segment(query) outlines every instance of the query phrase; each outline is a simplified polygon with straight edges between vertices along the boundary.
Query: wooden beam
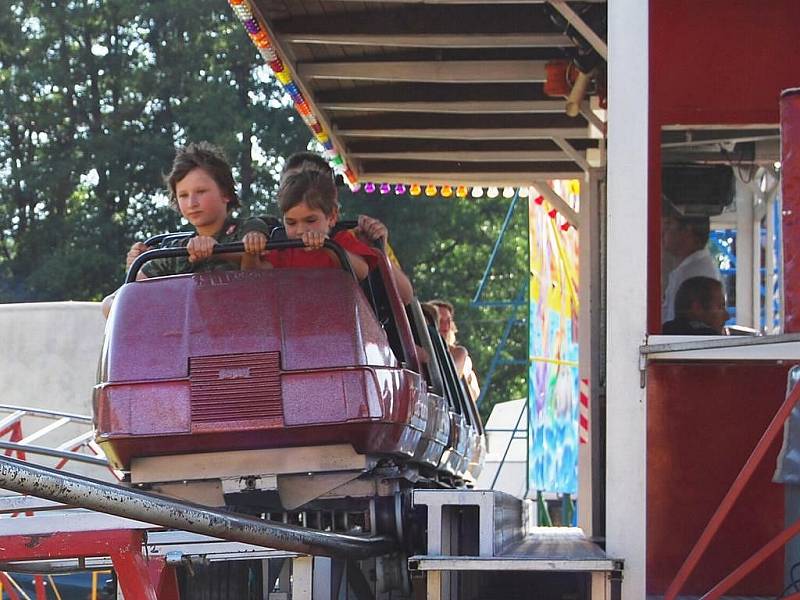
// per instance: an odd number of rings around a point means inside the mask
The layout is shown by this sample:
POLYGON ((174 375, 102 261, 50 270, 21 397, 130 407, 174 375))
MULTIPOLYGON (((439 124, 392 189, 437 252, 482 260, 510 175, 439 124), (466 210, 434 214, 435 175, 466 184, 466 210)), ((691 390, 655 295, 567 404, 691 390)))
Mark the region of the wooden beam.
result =
POLYGON ((546 80, 545 66, 548 61, 524 60, 496 60, 492 61, 399 61, 383 62, 379 61, 357 62, 297 63, 296 70, 301 79, 333 79, 387 81, 407 81, 449 83, 477 83, 490 84, 496 82, 512 82, 525 83, 546 80))
MULTIPOLYGON (((496 36, 499 43, 507 35, 520 34, 529 40, 538 35, 564 34, 553 22, 542 6, 528 8, 491 2, 485 2, 477 5, 466 5, 462 3, 446 6, 428 3, 387 5, 382 3, 378 6, 364 4, 342 8, 340 4, 323 13, 289 15, 276 7, 271 11, 276 32, 286 42, 296 36, 310 37, 334 35, 362 35, 386 37, 416 35, 422 35, 433 41, 440 36, 454 35, 463 41, 466 33, 477 37, 496 36)), ((280 4, 272 0, 266 2, 262 0, 258 4, 280 4)))
POLYGON ((514 114, 529 113, 564 113, 565 104, 563 100, 513 100, 507 101, 499 100, 477 101, 466 100, 450 101, 405 101, 401 98, 395 101, 389 102, 317 102, 321 109, 329 111, 378 112, 444 113, 470 114, 493 113, 510 113, 514 114))
POLYGON ((399 129, 354 129, 335 129, 336 134, 341 137, 384 138, 450 139, 455 140, 512 140, 535 139, 551 139, 555 137, 579 137, 577 129, 555 128, 467 128, 457 129, 453 128, 399 129))
POLYGON ((608 61, 608 47, 605 41, 590 28, 583 20, 568 4, 566 0, 548 0, 548 3, 564 17, 585 39, 604 60, 608 61))
POLYGON ((607 129, 606 124, 591 108, 588 102, 585 101, 580 103, 580 114, 600 132, 605 136, 607 129))
POLYGON ((554 178, 543 178, 537 177, 533 184, 535 188, 546 200, 550 204, 572 225, 577 228, 579 224, 579 217, 575 210, 558 194, 557 194, 544 179, 556 179, 554 178))
POLYGON ((469 173, 429 172, 431 173, 407 172, 372 172, 366 171, 359 174, 359 179, 364 182, 369 181, 394 184, 399 183, 408 184, 412 183, 440 185, 495 186, 499 187, 510 186, 528 186, 538 179, 548 180, 559 179, 573 179, 580 175, 580 171, 534 172, 511 172, 501 173, 486 171, 476 171, 469 173))
POLYGON ((368 34, 358 33, 294 32, 283 35, 284 42, 295 44, 314 44, 424 48, 440 48, 444 49, 463 48, 515 48, 570 47, 574 44, 567 36, 557 33, 548 34, 544 33, 456 34, 430 33, 378 33, 368 34))
POLYGON ((496 83, 490 86, 482 86, 471 83, 451 83, 445 86, 432 82, 377 82, 355 87, 332 89, 320 89, 315 91, 317 104, 359 103, 369 103, 378 102, 385 103, 428 102, 434 103, 449 102, 484 101, 488 102, 541 101, 551 101, 555 99, 545 95, 542 83, 533 82, 522 86, 516 83, 496 83))
POLYGON ((419 151, 397 152, 350 152, 350 156, 363 160, 415 160, 457 162, 529 162, 572 161, 573 159, 560 151, 522 151, 512 150, 510 151, 419 151))
POLYGON ((581 167, 587 175, 590 169, 590 165, 586 159, 585 154, 582 154, 575 150, 568 141, 560 137, 554 137, 553 140, 564 152, 567 156, 581 167))

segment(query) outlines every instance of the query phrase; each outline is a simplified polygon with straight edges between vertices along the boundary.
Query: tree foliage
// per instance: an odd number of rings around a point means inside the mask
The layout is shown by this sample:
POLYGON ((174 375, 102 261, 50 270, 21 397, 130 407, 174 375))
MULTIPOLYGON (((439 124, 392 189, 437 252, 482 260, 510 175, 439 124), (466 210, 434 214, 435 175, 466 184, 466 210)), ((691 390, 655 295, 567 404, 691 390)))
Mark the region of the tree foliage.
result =
MULTIPOLYGON (((311 136, 282 94, 236 18, 223 0, 54 0, 34 3, 11 0, 0 14, 0 302, 56 300, 96 300, 115 288, 123 276, 123 256, 129 244, 150 234, 180 228, 180 217, 166 206, 162 180, 178 145, 203 138, 224 147, 234 167, 243 204, 254 212, 275 212, 274 196, 277 172, 284 156, 308 146, 311 136)), ((442 296, 455 304, 460 341, 470 349, 479 376, 485 374, 512 310, 470 307, 509 203, 505 199, 464 200, 354 195, 344 191, 342 204, 351 217, 363 211, 384 220, 392 232, 391 241, 422 299, 442 296)), ((527 233, 524 209, 519 208, 499 254, 483 299, 512 300, 527 279, 527 233)), ((525 366, 499 367, 489 398, 491 402, 525 395, 525 366)), ((513 327, 504 358, 522 359, 527 355, 525 327, 513 327)))
POLYGON ((161 194, 163 173, 169 168, 176 145, 203 138, 223 146, 234 164, 244 204, 264 204, 273 192, 277 159, 287 151, 305 148, 311 136, 282 101, 279 90, 266 75, 267 69, 227 5, 219 0, 129 2, 125 0, 71 0, 45 3, 12 2, 9 9, 0 13, 0 166, 0 246, 3 278, 0 291, 1 301, 99 299, 121 276, 120 258, 133 240, 147 232, 178 228, 178 216, 155 199, 161 194))

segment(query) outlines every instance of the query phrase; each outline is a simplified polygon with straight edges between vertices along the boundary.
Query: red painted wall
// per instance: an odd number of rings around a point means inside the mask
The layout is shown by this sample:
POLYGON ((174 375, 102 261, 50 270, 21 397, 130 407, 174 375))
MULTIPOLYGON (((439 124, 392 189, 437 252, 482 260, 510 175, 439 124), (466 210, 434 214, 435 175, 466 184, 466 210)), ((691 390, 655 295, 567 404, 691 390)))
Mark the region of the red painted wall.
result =
POLYGON ((795 0, 650 0, 650 185, 648 317, 649 331, 660 331, 660 165, 659 130, 664 124, 731 124, 762 123, 779 124, 779 96, 782 89, 800 86, 800 4, 795 0))
MULTIPOLYGON (((783 89, 800 86, 800 3, 796 0, 649 0, 650 75, 648 266, 648 331, 660 332, 661 278, 661 206, 660 131, 663 124, 779 124, 779 96, 783 89)), ((721 369, 695 373, 701 366, 663 365, 648 375, 648 593, 662 593, 780 402, 783 397, 785 367, 764 367, 763 371, 721 369), (707 389, 721 390, 710 398, 707 389)), ((774 464, 774 448, 768 464, 764 464, 737 506, 735 518, 723 529, 684 593, 703 591, 779 531, 783 523, 783 493, 781 487, 768 481, 774 464)), ((783 558, 777 553, 756 573, 740 584, 739 592, 779 593, 783 558)))
MULTIPOLYGON (((648 367, 647 428, 648 445, 647 476, 647 593, 660 595, 664 593, 784 399, 789 365, 766 361, 748 362, 716 362, 656 363, 648 367)), ((783 529, 784 509, 784 486, 771 482, 781 441, 777 439, 771 447, 681 592, 684 596, 704 594, 783 529)), ((777 596, 783 588, 783 551, 778 551, 732 590, 731 595, 777 596)))

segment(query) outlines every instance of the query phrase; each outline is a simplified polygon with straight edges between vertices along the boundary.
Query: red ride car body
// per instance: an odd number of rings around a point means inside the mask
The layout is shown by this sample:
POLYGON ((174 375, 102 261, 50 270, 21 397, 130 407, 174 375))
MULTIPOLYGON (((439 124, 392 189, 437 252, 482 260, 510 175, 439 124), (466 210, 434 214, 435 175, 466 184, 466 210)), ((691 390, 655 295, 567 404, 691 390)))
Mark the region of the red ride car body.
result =
MULTIPOLYGON (((129 470, 132 458, 350 443, 357 453, 415 463, 424 468, 468 480, 477 476, 484 450, 482 431, 473 407, 473 419, 463 417, 442 395, 432 392, 421 372, 410 324, 392 282, 385 289, 393 315, 396 341, 394 349, 364 292, 346 271, 331 269, 276 269, 263 271, 231 271, 166 277, 127 283, 117 294, 107 328, 94 409, 98 440, 117 469, 129 470)), ((379 269, 385 283, 390 268, 384 256, 379 269)))

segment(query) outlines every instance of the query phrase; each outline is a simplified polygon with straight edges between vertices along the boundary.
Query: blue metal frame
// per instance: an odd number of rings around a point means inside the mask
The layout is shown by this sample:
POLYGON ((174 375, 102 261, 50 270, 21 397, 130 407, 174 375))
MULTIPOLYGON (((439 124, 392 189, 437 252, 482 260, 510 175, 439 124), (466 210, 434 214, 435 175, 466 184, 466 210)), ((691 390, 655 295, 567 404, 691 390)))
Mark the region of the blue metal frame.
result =
POLYGON ((519 200, 519 190, 517 190, 510 203, 499 234, 496 240, 477 290, 469 306, 474 307, 499 308, 513 308, 513 312, 507 321, 483 382, 477 404, 479 408, 487 394, 496 371, 499 366, 514 365, 527 365, 527 351, 525 359, 502 359, 502 354, 506 347, 513 326, 527 323, 527 311, 524 319, 518 317, 519 308, 528 306, 527 294, 528 290, 528 283, 526 279, 513 300, 485 301, 481 300, 503 241, 510 224, 519 200))
POLYGON ((501 230, 495 243, 477 290, 470 304, 473 306, 487 306, 479 300, 485 288, 495 260, 509 225, 519 198, 519 190, 517 190, 514 195, 509 205, 501 230))

